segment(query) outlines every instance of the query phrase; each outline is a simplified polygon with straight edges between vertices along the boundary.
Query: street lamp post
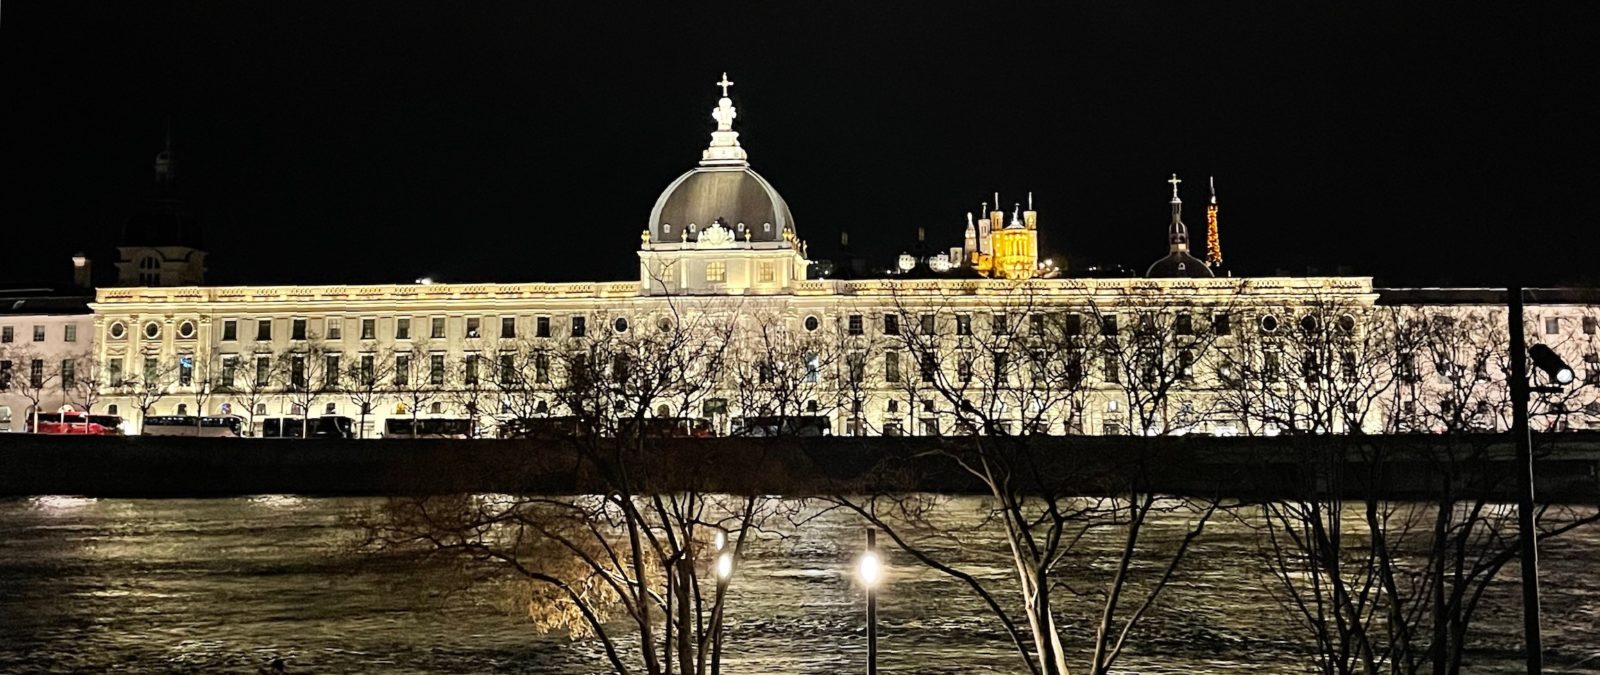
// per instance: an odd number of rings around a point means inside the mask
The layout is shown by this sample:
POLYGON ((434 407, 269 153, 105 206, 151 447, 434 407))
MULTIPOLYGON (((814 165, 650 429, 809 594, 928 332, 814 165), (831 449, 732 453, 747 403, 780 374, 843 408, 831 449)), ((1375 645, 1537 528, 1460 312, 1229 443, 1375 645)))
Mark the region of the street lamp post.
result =
POLYGON ((1529 406, 1532 393, 1554 393, 1573 380, 1573 372, 1547 345, 1539 344, 1527 347, 1524 329, 1524 306, 1523 289, 1517 285, 1508 289, 1508 312, 1510 359, 1510 391, 1513 409, 1512 433, 1516 446, 1517 464, 1518 519, 1525 641, 1526 670, 1529 675, 1540 675, 1542 671, 1542 645, 1538 580, 1537 532, 1534 516, 1534 481, 1529 406), (1527 366, 1530 359, 1558 386, 1532 386, 1527 366))
POLYGON ((877 675, 877 602, 876 591, 883 575, 883 565, 876 546, 876 529, 866 528, 866 547, 857 564, 857 578, 865 589, 867 606, 868 675, 877 675))
POLYGON ((724 605, 729 581, 733 572, 733 552, 725 549, 727 541, 725 532, 718 530, 715 536, 715 547, 718 552, 714 565, 714 572, 717 580, 712 637, 711 675, 720 675, 720 659, 722 648, 724 605))

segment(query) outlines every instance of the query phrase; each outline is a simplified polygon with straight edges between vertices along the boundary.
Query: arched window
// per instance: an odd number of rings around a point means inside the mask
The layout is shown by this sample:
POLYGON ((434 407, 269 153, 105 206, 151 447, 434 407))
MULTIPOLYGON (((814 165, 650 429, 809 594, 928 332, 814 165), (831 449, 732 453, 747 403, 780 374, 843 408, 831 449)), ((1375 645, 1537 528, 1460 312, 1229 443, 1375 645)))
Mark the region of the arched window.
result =
POLYGON ((671 416, 670 407, 665 404, 661 404, 656 410, 656 416, 659 418, 667 418, 671 416))

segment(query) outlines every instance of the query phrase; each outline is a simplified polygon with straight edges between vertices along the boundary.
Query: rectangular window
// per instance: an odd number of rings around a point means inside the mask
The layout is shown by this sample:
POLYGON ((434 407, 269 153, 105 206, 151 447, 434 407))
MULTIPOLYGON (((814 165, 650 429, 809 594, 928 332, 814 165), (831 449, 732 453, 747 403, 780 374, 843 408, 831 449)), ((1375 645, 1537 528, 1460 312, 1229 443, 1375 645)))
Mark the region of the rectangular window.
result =
POLYGON ((998 350, 993 353, 994 379, 995 386, 1002 386, 1009 383, 1009 356, 1007 351, 1003 350, 998 350))
POLYGON ((376 319, 372 318, 361 318, 360 340, 371 340, 375 339, 376 329, 376 319))
POLYGON ((410 377, 410 365, 411 359, 409 354, 397 354, 395 358, 394 384, 399 387, 404 387, 409 385, 410 377))
POLYGON ((370 387, 375 384, 375 356, 371 354, 362 354, 359 367, 359 383, 363 386, 370 387))
POLYGON ((514 384, 515 379, 516 370, 515 359, 515 355, 511 353, 503 353, 499 355, 499 382, 504 385, 514 384))
MULTIPOLYGON (((112 387, 123 385, 123 360, 119 357, 109 359, 107 367, 107 383, 112 387)), ((9 362, 5 362, 5 368, 9 370, 9 362)), ((4 382, 0 382, 0 389, 4 388, 4 382)), ((7 375, 4 379, 8 379, 7 375)))
POLYGON ((443 385, 445 380, 445 357, 443 354, 435 353, 430 355, 429 372, 429 381, 431 385, 438 386, 443 385))
POLYGON ((33 342, 44 342, 46 338, 46 327, 43 325, 33 325, 33 342))
POLYGON ((69 359, 62 361, 60 368, 61 378, 61 387, 65 389, 75 385, 75 361, 69 359))
POLYGON ((13 366, 11 360, 0 360, 0 391, 4 391, 9 389, 12 377, 13 366))
POLYGON ((156 385, 159 375, 159 361, 157 357, 147 356, 144 360, 143 380, 146 387, 152 387, 156 385))
POLYGON ((707 263, 705 276, 707 282, 718 283, 726 282, 726 263, 722 261, 713 261, 707 263))
POLYGON ((39 389, 43 387, 44 381, 44 361, 41 359, 32 359, 30 363, 29 386, 33 389, 39 389))
POLYGON ((187 387, 193 385, 194 358, 192 354, 181 354, 178 358, 178 384, 183 387, 187 387))
POLYGON ((971 382, 973 374, 973 353, 969 350, 963 350, 958 354, 957 361, 957 376, 960 383, 964 385, 971 382))
POLYGON ((467 338, 477 338, 481 337, 481 319, 477 317, 468 317, 465 322, 467 338))
POLYGON ((965 314, 961 314, 956 316, 956 334, 959 336, 969 336, 972 334, 971 327, 971 315, 965 314))
POLYGON ((396 318, 394 340, 410 340, 411 318, 396 318))
POLYGON ((446 319, 443 317, 432 317, 431 323, 430 337, 434 339, 442 339, 446 337, 446 319))
POLYGON ((535 382, 539 384, 546 384, 550 382, 550 363, 548 353, 539 352, 534 356, 535 382))
POLYGON ((342 319, 338 318, 327 318, 325 328, 325 335, 328 340, 338 340, 342 339, 342 319))
POLYGON ((77 324, 65 324, 63 331, 63 341, 69 343, 75 343, 77 336, 77 324))
POLYGON ((819 381, 820 377, 820 356, 815 352, 808 352, 803 355, 806 370, 805 373, 805 381, 809 383, 815 383, 819 381))
POLYGON ((1544 319, 1544 332, 1548 335, 1555 335, 1560 333, 1560 319, 1556 317, 1548 317, 1544 319))
POLYGON ((928 383, 934 382, 936 378, 937 368, 937 358, 935 354, 931 352, 927 352, 921 355, 919 366, 919 377, 921 382, 928 383))
POLYGON ((1185 336, 1193 335, 1193 327, 1192 316, 1187 313, 1180 313, 1175 317, 1174 324, 1175 331, 1178 335, 1185 336))
POLYGON ((230 389, 234 386, 236 373, 237 369, 238 357, 234 355, 223 355, 220 360, 221 366, 218 381, 221 388, 226 389, 230 389))
POLYGON ((13 326, 0 327, 0 343, 11 343, 14 341, 15 331, 13 326))
POLYGON ((919 329, 921 334, 927 336, 931 336, 936 334, 936 315, 929 313, 919 315, 919 329))
POLYGON ((270 341, 272 338, 272 319, 260 319, 257 323, 257 335, 256 340, 261 341, 270 341))
POLYGON ((302 354, 294 354, 290 356, 290 386, 299 389, 307 387, 306 366, 306 357, 302 354))
POLYGON ((853 314, 848 317, 847 328, 849 335, 862 335, 864 331, 863 324, 863 316, 859 314, 853 314))
POLYGON ((222 326, 222 341, 237 341, 237 320, 228 319, 223 321, 222 326))
POLYGON ((887 351, 885 354, 885 381, 892 383, 897 383, 901 381, 900 370, 899 352, 894 351, 887 351))
POLYGON ((291 328, 291 340, 303 340, 307 339, 306 320, 301 318, 292 319, 291 328))
POLYGON ((1080 336, 1083 332, 1083 318, 1081 314, 1075 313, 1070 313, 1066 315, 1064 330, 1068 336, 1080 336))
POLYGON ((1003 313, 996 313, 991 315, 991 324, 992 334, 997 335, 1003 335, 1009 333, 1009 325, 1008 316, 1003 313))
POLYGON ((763 261, 759 263, 758 272, 758 282, 769 283, 775 281, 775 264, 769 261, 763 261))
POLYGON ((884 335, 900 335, 900 328, 898 319, 898 315, 892 314, 885 314, 883 318, 883 331, 884 335))
POLYGON ((1213 332, 1218 336, 1224 336, 1231 335, 1231 321, 1229 314, 1220 313, 1213 316, 1213 332))
POLYGON ((270 357, 265 355, 257 355, 255 362, 255 371, 254 386, 259 389, 269 386, 271 365, 270 357))
POLYGON ((850 384, 860 384, 865 379, 866 359, 866 353, 858 351, 852 351, 847 356, 847 372, 850 384))
POLYGON ((480 356, 476 353, 469 353, 464 355, 463 362, 463 383, 470 386, 479 384, 479 362, 480 356))
POLYGON ((550 317, 546 316, 538 316, 535 322, 535 337, 542 338, 547 338, 551 337, 551 326, 550 317))
POLYGON ((1585 335, 1595 335, 1597 331, 1597 327, 1600 327, 1600 318, 1592 316, 1585 316, 1582 320, 1582 330, 1585 335))
POLYGON ((1119 326, 1116 314, 1107 314, 1102 317, 1101 326, 1101 335, 1112 337, 1119 335, 1119 326))
POLYGON ((342 379, 341 374, 341 355, 336 353, 324 354, 324 378, 326 387, 330 389, 338 388, 342 379))
POLYGON ((501 317, 500 338, 505 339, 511 339, 516 337, 516 318, 511 316, 501 317))
POLYGON ((576 338, 580 338, 586 336, 586 317, 582 316, 573 316, 571 319, 571 329, 570 336, 576 338))
POLYGON ((1115 384, 1120 382, 1120 364, 1116 354, 1107 352, 1102 357, 1102 376, 1105 382, 1115 384))
POLYGON ((1029 322, 1029 334, 1037 337, 1046 335, 1046 316, 1041 313, 1033 313, 1028 316, 1029 322))

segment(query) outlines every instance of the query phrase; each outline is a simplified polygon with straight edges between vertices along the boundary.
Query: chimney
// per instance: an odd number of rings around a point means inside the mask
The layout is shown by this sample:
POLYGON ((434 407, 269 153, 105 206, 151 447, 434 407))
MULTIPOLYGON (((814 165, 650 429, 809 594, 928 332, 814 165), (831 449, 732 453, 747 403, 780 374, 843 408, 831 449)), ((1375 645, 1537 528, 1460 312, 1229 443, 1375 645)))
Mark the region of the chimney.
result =
POLYGON ((92 275, 92 267, 91 262, 81 251, 72 257, 73 269, 73 279, 74 285, 77 289, 86 290, 93 288, 92 275))

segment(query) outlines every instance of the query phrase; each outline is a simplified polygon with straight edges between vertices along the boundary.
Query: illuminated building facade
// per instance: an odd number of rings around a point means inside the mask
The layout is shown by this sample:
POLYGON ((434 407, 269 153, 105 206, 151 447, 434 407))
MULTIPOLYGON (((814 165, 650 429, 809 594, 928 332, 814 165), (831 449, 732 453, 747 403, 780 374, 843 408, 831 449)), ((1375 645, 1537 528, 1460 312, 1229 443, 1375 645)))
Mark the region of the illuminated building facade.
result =
MULTIPOLYGON (((610 376, 636 377, 640 358, 704 374, 710 382, 691 394, 679 387, 646 402, 652 417, 708 419, 717 433, 739 433, 742 420, 779 416, 822 419, 829 434, 1067 433, 1181 433, 1242 434, 1395 429, 1393 419, 1432 401, 1386 391, 1354 408, 1341 389, 1347 363, 1370 364, 1373 376, 1396 377, 1377 339, 1445 307, 1493 324, 1485 309, 1385 297, 1367 277, 1221 278, 1191 253, 1174 175, 1167 254, 1136 279, 1057 278, 1039 262, 1037 212, 1017 206, 1008 220, 998 205, 968 227, 957 266, 977 273, 965 278, 813 279, 791 208, 768 181, 754 171, 733 127, 737 114, 724 76, 710 143, 695 166, 666 186, 640 235, 638 278, 624 282, 213 287, 148 283, 100 290, 93 308, 96 358, 123 378, 107 382, 104 402, 125 416, 186 411, 260 417, 332 414, 368 418, 363 436, 383 436, 387 420, 418 417, 469 418, 488 431, 522 417, 575 415, 561 394, 580 362, 611 347, 610 376), (642 350, 630 362, 617 350, 630 344, 642 350)), ((1593 302, 1534 306, 1529 315, 1580 331, 1561 349, 1579 364, 1592 353, 1593 302)))

